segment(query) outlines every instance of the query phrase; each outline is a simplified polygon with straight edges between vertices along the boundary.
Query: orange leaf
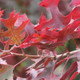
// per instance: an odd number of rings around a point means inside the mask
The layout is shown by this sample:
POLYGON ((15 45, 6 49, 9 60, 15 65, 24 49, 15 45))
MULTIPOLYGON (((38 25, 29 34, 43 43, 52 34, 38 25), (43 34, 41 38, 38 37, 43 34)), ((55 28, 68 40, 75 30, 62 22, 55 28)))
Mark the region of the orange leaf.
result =
MULTIPOLYGON (((19 13, 15 14, 15 11, 14 11, 9 15, 11 16, 7 19, 1 19, 1 20, 8 29, 8 30, 1 33, 0 38, 4 37, 8 37, 8 40, 4 42, 7 43, 10 45, 13 44, 11 45, 16 44, 18 45, 21 44, 21 39, 25 38, 23 36, 22 34, 21 36, 22 30, 25 28, 26 24, 31 20, 27 20, 23 21, 21 25, 17 28, 15 28, 15 23, 19 16, 19 13)), ((23 34, 24 34, 24 33, 23 32, 23 34)))

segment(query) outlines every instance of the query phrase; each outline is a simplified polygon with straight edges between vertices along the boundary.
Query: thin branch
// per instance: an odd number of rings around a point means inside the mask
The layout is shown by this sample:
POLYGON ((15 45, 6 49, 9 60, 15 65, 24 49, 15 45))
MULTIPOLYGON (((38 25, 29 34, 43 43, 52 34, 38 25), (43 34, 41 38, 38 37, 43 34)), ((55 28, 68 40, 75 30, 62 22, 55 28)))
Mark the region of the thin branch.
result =
POLYGON ((72 55, 78 52, 80 52, 80 49, 75 50, 70 52, 67 52, 62 55, 63 54, 58 55, 55 57, 56 56, 44 55, 32 55, 24 54, 12 53, 14 55, 18 56, 22 56, 30 58, 45 58, 43 57, 48 58, 57 59, 61 57, 67 57, 72 55))
MULTIPOLYGON (((16 56, 24 56, 24 57, 27 57, 22 60, 19 62, 17 64, 11 67, 11 68, 3 73, 2 74, 0 74, 1 77, 4 74, 7 73, 10 70, 16 67, 19 64, 22 62, 28 59, 28 58, 52 58, 52 59, 58 59, 58 58, 62 57, 62 54, 58 55, 56 57, 48 55, 47 56, 42 56, 42 55, 27 55, 27 54, 18 54, 18 53, 13 53, 11 51, 12 55, 16 55, 16 56)), ((80 52, 80 49, 77 49, 77 50, 71 52, 67 52, 63 54, 63 57, 67 57, 70 56, 78 52, 80 52)), ((9 53, 9 50, 5 50, 5 52, 8 52, 9 53)), ((0 54, 0 57, 2 58, 0 54)), ((3 51, 4 52, 4 51, 3 51)))
MULTIPOLYGON (((6 53, 11 53, 12 55, 21 56, 27 57, 30 58, 45 58, 43 57, 47 58, 51 58, 55 60, 55 59, 59 59, 61 57, 67 57, 72 55, 78 52, 80 52, 80 49, 76 49, 76 50, 69 52, 67 52, 62 55, 63 54, 58 55, 57 54, 55 58, 55 56, 45 55, 33 55, 18 53, 20 54, 12 52, 11 52, 8 50, 3 50, 3 51, 4 55, 6 53)), ((3 54, 0 54, 1 59, 3 54)))

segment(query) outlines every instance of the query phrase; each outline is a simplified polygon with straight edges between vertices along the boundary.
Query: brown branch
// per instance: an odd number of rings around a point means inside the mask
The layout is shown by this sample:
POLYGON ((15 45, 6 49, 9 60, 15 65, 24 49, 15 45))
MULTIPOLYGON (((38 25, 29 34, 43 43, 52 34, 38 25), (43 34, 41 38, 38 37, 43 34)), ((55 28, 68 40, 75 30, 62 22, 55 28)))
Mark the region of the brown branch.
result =
POLYGON ((3 54, 0 55, 0 57, 4 57, 1 55, 4 55, 6 53, 11 53, 12 55, 21 56, 27 57, 30 58, 51 58, 55 60, 61 58, 68 57, 78 52, 80 52, 80 49, 76 49, 76 50, 69 52, 63 53, 65 54, 56 55, 56 58, 55 56, 47 55, 34 55, 22 54, 18 53, 20 54, 11 52, 8 50, 3 50, 3 54))
POLYGON ((43 57, 48 58, 57 59, 61 57, 67 57, 72 55, 78 52, 80 52, 80 49, 75 50, 70 52, 67 52, 63 54, 58 55, 55 57, 56 56, 44 55, 32 55, 24 54, 12 53, 14 55, 18 56, 22 56, 30 58, 45 58, 43 57))

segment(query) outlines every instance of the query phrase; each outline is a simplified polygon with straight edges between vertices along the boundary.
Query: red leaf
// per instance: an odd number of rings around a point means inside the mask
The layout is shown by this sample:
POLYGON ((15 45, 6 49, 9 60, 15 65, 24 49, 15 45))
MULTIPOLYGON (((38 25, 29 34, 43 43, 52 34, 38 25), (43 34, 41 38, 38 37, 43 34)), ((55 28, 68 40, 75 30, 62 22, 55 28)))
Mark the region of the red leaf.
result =
MULTIPOLYGON (((63 43, 71 39, 73 34, 75 35, 74 32, 75 34, 75 29, 79 27, 80 23, 80 20, 75 20, 74 22, 66 26, 60 31, 59 30, 59 34, 57 42, 62 41, 60 42, 64 42, 63 43), (63 35, 63 33, 64 33, 64 34, 63 35)), ((75 36, 76 39, 79 35, 76 35, 78 36, 75 36)))
POLYGON ((75 62, 71 64, 71 65, 61 78, 60 80, 64 80, 70 75, 77 69, 77 63, 75 62))
POLYGON ((72 0, 70 4, 71 6, 75 6, 80 5, 80 0, 72 0))
POLYGON ((4 12, 4 10, 0 10, 0 18, 1 18, 4 12))
POLYGON ((26 20, 21 23, 21 26, 20 24, 18 28, 15 28, 15 23, 19 16, 19 14, 18 12, 15 16, 15 11, 14 11, 9 15, 11 16, 7 19, 1 19, 2 21, 8 29, 7 31, 2 32, 0 36, 1 38, 4 37, 8 37, 9 39, 4 43, 8 43, 10 45, 17 44, 17 45, 21 44, 21 40, 25 37, 23 36, 24 34, 23 35, 24 31, 21 35, 21 33, 25 27, 26 25, 30 20, 26 20))
POLYGON ((54 68, 54 70, 61 64, 68 59, 66 58, 64 58, 64 59, 58 62, 57 63, 54 68))
POLYGON ((43 71, 33 80, 38 80, 44 78, 47 80, 51 80, 51 75, 53 71, 54 65, 55 65, 53 61, 50 61, 43 71))
POLYGON ((76 19, 80 18, 80 7, 75 7, 72 11, 68 16, 68 17, 72 16, 70 17, 75 20, 76 19))
MULTIPOLYGON (((50 12, 52 16, 53 17, 49 20, 46 20, 42 23, 37 26, 36 29, 39 30, 43 29, 47 27, 50 27, 62 29, 64 26, 68 24, 71 18, 71 16, 63 16, 63 14, 59 11, 58 6, 59 0, 43 0, 40 4, 41 6, 45 6, 47 9, 48 7, 48 9, 50 12)), ((42 22, 41 19, 40 22, 42 22)))
POLYGON ((51 58, 48 58, 44 63, 45 68, 51 60, 51 58))
POLYGON ((26 15, 27 14, 22 14, 24 15, 19 15, 14 25, 17 27, 21 25, 23 21, 29 20, 28 19, 26 15))
POLYGON ((34 25, 30 22, 29 21, 25 27, 25 31, 26 31, 28 35, 31 35, 35 33, 37 31, 34 29, 35 25, 34 25))
MULTIPOLYGON (((39 25, 34 29, 41 30, 47 27, 50 27, 62 29, 65 25, 68 25, 71 19, 76 19, 80 18, 79 14, 80 16, 80 7, 77 7, 72 10, 69 15, 65 16, 59 11, 58 6, 59 0, 43 0, 40 4, 40 5, 45 7, 48 8, 48 9, 50 12, 52 16, 53 17, 49 20, 44 20, 44 22, 42 18, 41 20, 39 21, 44 23, 39 23, 39 25), (77 14, 77 15, 76 16, 76 14, 77 14)), ((78 2, 76 1, 78 4, 79 0, 78 0, 78 2)), ((74 0, 74 1, 75 1, 76 0, 74 0)))
POLYGON ((48 7, 54 5, 56 6, 57 4, 58 6, 59 0, 44 0, 39 4, 44 7, 48 7))
POLYGON ((74 72, 70 79, 70 80, 74 80, 76 76, 78 73, 79 72, 74 72))
POLYGON ((14 25, 19 15, 19 14, 18 12, 15 16, 15 11, 14 11, 10 13, 10 17, 7 19, 2 19, 0 20, 4 23, 6 27, 10 29, 14 27, 14 25))
POLYGON ((40 21, 39 22, 40 24, 46 22, 47 20, 45 16, 43 15, 45 14, 41 14, 40 21))

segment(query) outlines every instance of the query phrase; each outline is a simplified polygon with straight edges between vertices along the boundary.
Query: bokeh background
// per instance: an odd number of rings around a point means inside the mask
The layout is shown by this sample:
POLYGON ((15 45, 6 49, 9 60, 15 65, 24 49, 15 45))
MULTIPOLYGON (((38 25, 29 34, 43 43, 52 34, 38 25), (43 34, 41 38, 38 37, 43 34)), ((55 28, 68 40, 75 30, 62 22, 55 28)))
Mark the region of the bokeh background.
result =
POLYGON ((20 14, 26 13, 29 19, 30 17, 31 21, 32 22, 35 24, 37 23, 42 12, 46 15, 46 10, 40 6, 39 5, 39 4, 41 0, 0 0, 0 7, 1 9, 5 9, 5 17, 9 15, 9 11, 10 12, 14 10, 16 10, 16 12, 20 12, 20 14))

